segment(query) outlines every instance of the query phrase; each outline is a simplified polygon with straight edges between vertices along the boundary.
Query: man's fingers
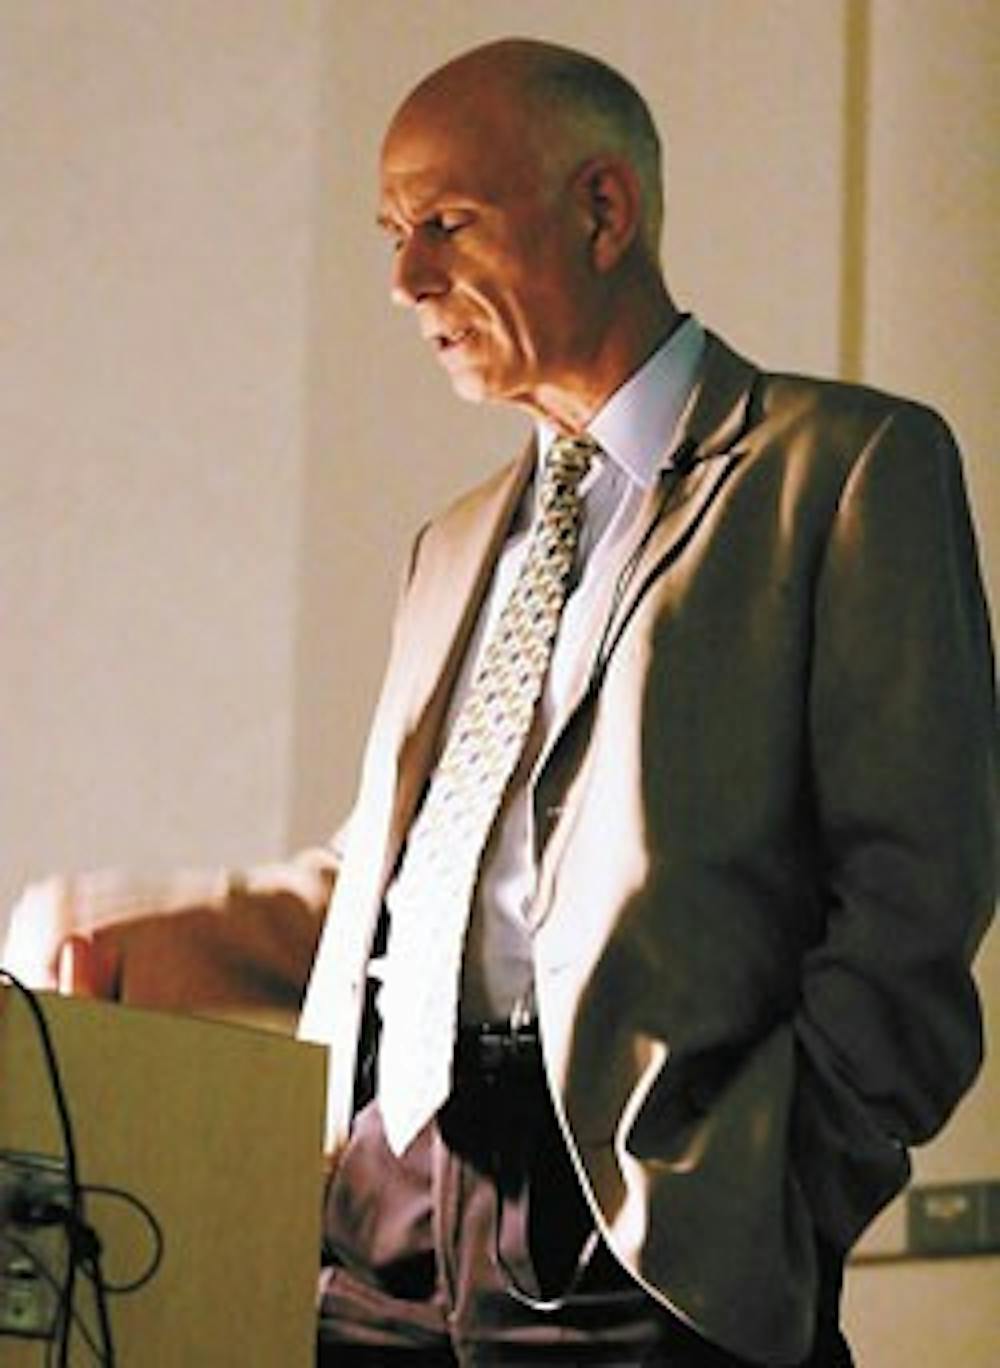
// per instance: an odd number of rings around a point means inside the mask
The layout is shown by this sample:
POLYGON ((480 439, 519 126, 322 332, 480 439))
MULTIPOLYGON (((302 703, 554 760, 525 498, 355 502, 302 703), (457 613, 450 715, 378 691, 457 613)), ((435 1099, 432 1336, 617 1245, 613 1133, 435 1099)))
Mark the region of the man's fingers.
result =
POLYGON ((79 996, 102 998, 115 997, 115 977, 114 968, 107 955, 102 953, 93 939, 72 935, 65 939, 59 951, 57 963, 57 987, 61 993, 79 996))

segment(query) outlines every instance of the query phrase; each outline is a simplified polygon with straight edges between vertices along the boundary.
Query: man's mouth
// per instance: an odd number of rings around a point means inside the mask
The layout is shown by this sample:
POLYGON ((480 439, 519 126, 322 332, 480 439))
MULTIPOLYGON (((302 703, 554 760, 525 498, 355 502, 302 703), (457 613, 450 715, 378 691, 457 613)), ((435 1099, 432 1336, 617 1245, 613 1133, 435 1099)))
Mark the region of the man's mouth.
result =
POLYGON ((448 352, 460 346, 473 336, 473 329, 468 327, 437 333, 432 338, 433 344, 440 353, 448 352))

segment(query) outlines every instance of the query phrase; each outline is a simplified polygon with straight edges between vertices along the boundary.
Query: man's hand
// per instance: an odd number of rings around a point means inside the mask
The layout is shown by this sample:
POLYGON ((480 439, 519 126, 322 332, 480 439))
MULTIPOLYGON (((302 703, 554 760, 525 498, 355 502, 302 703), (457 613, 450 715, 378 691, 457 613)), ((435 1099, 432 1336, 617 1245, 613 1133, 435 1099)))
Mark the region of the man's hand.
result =
POLYGON ((29 987, 95 994, 98 985, 92 983, 96 966, 91 963, 88 938, 80 933, 86 922, 74 896, 73 880, 55 876, 28 886, 12 910, 7 936, 0 958, 0 964, 29 987))
POLYGON ((102 929, 169 911, 192 901, 216 906, 225 895, 227 877, 221 872, 180 873, 163 880, 150 882, 117 870, 103 870, 72 877, 56 876, 28 885, 13 909, 0 963, 29 987, 97 997, 114 997, 118 968, 114 937, 94 935, 102 929))
POLYGON ((336 873, 337 849, 331 846, 303 850, 291 860, 256 865, 242 871, 184 869, 153 878, 111 868, 29 884, 13 909, 0 964, 29 987, 155 1006, 205 1010, 233 1003, 268 1004, 278 1000, 285 1011, 298 1002, 336 873))

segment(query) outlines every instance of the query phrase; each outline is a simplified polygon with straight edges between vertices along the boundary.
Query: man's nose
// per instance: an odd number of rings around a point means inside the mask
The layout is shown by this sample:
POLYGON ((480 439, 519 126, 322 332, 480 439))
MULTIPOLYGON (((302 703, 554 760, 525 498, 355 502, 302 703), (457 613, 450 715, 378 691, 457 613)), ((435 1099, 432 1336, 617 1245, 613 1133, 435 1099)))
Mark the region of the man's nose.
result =
POLYGON ((416 232, 409 237, 400 243, 393 258, 391 294, 394 303, 401 306, 411 306, 428 297, 439 296, 448 290, 447 275, 435 259, 433 252, 416 232))

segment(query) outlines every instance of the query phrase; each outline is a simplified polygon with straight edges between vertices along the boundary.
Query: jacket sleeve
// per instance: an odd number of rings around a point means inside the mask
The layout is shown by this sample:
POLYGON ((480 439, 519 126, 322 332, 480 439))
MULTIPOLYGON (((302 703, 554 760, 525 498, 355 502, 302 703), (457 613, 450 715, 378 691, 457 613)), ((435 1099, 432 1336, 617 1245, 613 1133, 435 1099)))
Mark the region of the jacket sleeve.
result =
POLYGON ((997 766, 995 695, 989 626, 958 455, 947 427, 929 410, 902 404, 886 418, 853 467, 833 521, 818 586, 809 716, 812 774, 827 921, 825 938, 807 954, 796 1031, 799 1066, 792 1138, 797 1173, 819 1226, 836 1245, 845 1249, 908 1177, 907 1147, 933 1135, 975 1077, 981 1057, 981 1022, 969 963, 993 910, 996 890, 997 766))

